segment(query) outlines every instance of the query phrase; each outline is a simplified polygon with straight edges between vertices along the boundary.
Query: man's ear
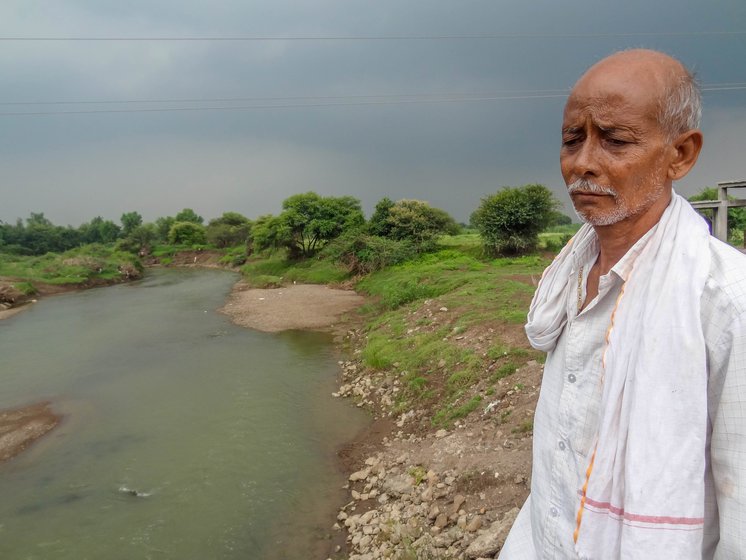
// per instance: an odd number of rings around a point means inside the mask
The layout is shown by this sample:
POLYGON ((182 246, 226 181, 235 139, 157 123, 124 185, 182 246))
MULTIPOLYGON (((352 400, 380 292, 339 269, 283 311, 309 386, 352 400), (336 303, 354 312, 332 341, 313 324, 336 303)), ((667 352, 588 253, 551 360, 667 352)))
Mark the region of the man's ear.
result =
POLYGON ((703 133, 698 129, 692 129, 678 136, 671 145, 676 152, 669 166, 668 173, 668 178, 674 181, 681 179, 689 172, 696 162, 703 145, 703 133))

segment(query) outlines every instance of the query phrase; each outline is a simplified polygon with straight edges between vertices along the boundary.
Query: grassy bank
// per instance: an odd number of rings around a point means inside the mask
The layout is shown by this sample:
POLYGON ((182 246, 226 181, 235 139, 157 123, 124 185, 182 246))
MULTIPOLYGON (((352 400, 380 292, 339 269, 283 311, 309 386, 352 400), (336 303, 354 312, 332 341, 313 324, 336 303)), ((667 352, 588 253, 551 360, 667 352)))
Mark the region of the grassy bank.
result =
POLYGON ((315 284, 338 284, 350 280, 350 274, 344 266, 330 260, 310 259, 298 262, 293 262, 286 259, 284 251, 278 251, 268 256, 251 258, 241 269, 245 279, 253 288, 272 288, 295 282, 315 284))
POLYGON ((415 409, 428 409, 433 425, 445 426, 467 415, 497 391, 497 385, 530 359, 542 360, 541 354, 529 348, 522 334, 522 327, 538 276, 549 261, 539 256, 481 261, 455 249, 447 249, 421 257, 416 261, 375 273, 357 284, 358 290, 371 296, 373 302, 363 309, 365 339, 362 345, 362 363, 370 369, 388 373, 402 385, 393 407, 395 413, 415 409))
POLYGON ((115 250, 114 247, 94 244, 61 253, 49 253, 39 256, 26 256, 0 253, 0 275, 25 295, 32 295, 42 284, 56 286, 98 284, 110 283, 141 275, 142 267, 138 258, 132 254, 115 250))

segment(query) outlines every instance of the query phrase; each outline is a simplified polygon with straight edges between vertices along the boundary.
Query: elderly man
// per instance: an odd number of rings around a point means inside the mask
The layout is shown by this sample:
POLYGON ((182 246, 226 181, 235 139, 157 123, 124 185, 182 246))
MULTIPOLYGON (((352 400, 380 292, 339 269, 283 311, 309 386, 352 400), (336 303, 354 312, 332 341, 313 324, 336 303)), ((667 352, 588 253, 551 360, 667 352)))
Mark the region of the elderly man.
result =
POLYGON ((562 129, 561 170, 577 213, 586 223, 545 272, 531 306, 526 331, 533 346, 548 353, 534 425, 532 490, 512 529, 500 555, 500 560, 565 559, 746 559, 746 257, 710 236, 706 225, 685 200, 672 191, 672 182, 685 176, 696 162, 704 138, 698 128, 700 96, 692 76, 677 60, 655 51, 633 50, 615 54, 594 65, 575 85, 566 103, 562 129))

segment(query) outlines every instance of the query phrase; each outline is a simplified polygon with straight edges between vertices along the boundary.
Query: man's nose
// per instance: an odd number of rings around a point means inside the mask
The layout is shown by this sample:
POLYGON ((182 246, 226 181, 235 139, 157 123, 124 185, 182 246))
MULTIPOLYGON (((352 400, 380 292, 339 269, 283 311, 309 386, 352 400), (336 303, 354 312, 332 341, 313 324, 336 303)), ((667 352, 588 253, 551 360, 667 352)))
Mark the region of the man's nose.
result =
POLYGON ((573 174, 579 178, 590 177, 598 177, 598 149, 597 142, 591 138, 587 138, 581 145, 575 155, 573 162, 573 174))

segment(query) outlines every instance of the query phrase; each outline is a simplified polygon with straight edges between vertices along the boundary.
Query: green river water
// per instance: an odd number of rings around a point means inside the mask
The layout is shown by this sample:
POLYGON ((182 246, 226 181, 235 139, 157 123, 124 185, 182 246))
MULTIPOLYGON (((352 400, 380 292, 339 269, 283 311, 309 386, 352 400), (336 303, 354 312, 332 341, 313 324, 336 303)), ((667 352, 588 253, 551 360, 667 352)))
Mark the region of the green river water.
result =
POLYGON ((65 418, 60 426, 18 457, 0 465, 0 557, 4 560, 234 559, 251 560, 324 558, 324 541, 334 517, 334 509, 344 497, 341 490, 344 479, 335 466, 335 447, 353 437, 365 425, 366 417, 346 402, 333 399, 338 358, 327 334, 301 332, 266 334, 237 327, 214 310, 221 306, 237 276, 221 271, 155 270, 140 282, 48 298, 21 314, 0 323, 0 409, 49 399, 65 418))

